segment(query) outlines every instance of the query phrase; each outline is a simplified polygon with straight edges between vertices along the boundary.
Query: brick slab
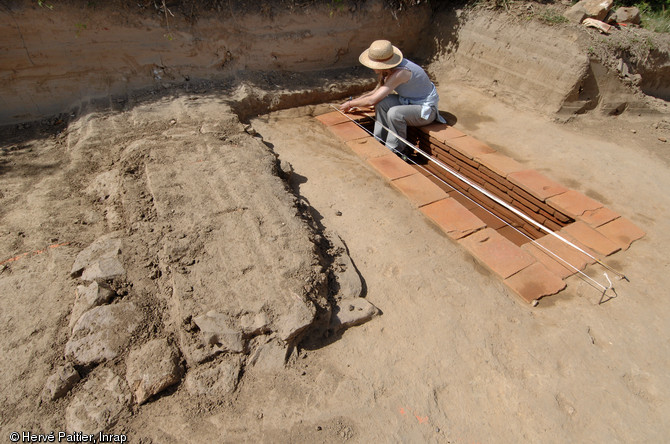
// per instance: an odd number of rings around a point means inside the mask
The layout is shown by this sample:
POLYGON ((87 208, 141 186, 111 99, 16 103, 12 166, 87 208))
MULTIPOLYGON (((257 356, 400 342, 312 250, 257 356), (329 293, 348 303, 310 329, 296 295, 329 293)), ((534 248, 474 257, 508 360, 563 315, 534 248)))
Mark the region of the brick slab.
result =
POLYGON ((644 231, 635 225, 628 219, 623 217, 620 217, 597 228, 596 230, 617 244, 622 250, 626 250, 632 242, 641 238, 646 234, 644 231))
POLYGON ((493 215, 488 211, 479 206, 473 205, 473 207, 469 208, 471 212, 485 223, 487 227, 496 230, 498 230, 508 225, 504 221, 497 217, 493 215))
POLYGON ((458 241, 475 256, 495 273, 504 279, 537 262, 533 256, 516 245, 491 228, 486 228, 458 241))
POLYGON ((530 242, 530 239, 524 235, 522 230, 515 229, 512 226, 506 225, 496 230, 497 232, 512 242, 516 245, 520 247, 526 243, 530 242))
POLYGON ((412 175, 397 179, 392 181, 391 184, 403 193, 413 202, 420 207, 448 197, 446 193, 440 188, 423 175, 417 173, 412 175))
POLYGON ((466 136, 448 140, 447 145, 452 148, 453 148, 470 159, 486 154, 495 152, 495 150, 484 143, 472 137, 466 135, 466 136))
POLYGON ((360 138, 369 137, 370 134, 353 122, 346 122, 327 127, 328 129, 345 142, 353 140, 360 138))
POLYGON ((450 237, 454 239, 459 239, 485 227, 485 224, 454 199, 449 198, 421 207, 421 211, 434 222, 450 237))
POLYGON ((603 207, 603 204, 588 197, 574 190, 569 190, 561 194, 548 198, 546 202, 554 208, 563 213, 573 218, 576 218, 582 215, 587 211, 596 210, 603 207))
POLYGON ((419 128, 421 131, 433 138, 443 143, 447 140, 453 139, 466 136, 465 134, 445 124, 437 123, 433 123, 419 128))
POLYGON ((348 117, 337 111, 327 113, 316 116, 316 119, 326 126, 330 126, 350 121, 348 117))
POLYGON ((524 170, 524 167, 518 161, 497 152, 476 156, 476 159, 483 165, 490 170, 504 178, 511 173, 524 170))
POLYGON ((537 262, 504 280, 505 284, 527 302, 530 303, 543 297, 553 295, 563 290, 566 286, 565 282, 541 264, 537 262))
POLYGON ((561 231, 567 233, 574 238, 591 249, 600 254, 606 256, 610 255, 620 250, 620 247, 614 242, 593 228, 581 221, 577 221, 564 227, 561 231))
MULTIPOLYGON (((577 270, 583 270, 587 265, 595 262, 594 260, 552 235, 546 235, 534 242, 546 248, 552 253, 547 252, 539 247, 530 243, 521 247, 530 253, 550 270, 561 277, 567 277, 577 272, 577 270), (559 259, 550 253, 557 255, 559 259), (572 266, 567 265, 566 262, 572 266)), ((560 233, 560 235, 590 254, 591 254, 587 247, 578 244, 576 240, 568 237, 565 233, 560 233)))
POLYGON ((512 183, 522 188, 533 196, 542 201, 544 201, 548 198, 568 191, 568 189, 534 170, 524 170, 510 173, 507 177, 512 183))
POLYGON ((416 173, 416 170, 410 165, 406 163, 393 153, 386 155, 367 159, 367 162, 371 164, 379 173, 390 180, 394 180, 403 177, 411 175, 416 173))
POLYGON ((594 210, 588 210, 583 213, 579 218, 579 219, 593 227, 598 227, 621 216, 614 211, 606 207, 602 207, 594 210))
POLYGON ((373 137, 370 136, 365 138, 357 139, 347 142, 347 145, 357 154, 362 158, 366 160, 370 158, 383 156, 389 154, 390 150, 380 143, 373 137))

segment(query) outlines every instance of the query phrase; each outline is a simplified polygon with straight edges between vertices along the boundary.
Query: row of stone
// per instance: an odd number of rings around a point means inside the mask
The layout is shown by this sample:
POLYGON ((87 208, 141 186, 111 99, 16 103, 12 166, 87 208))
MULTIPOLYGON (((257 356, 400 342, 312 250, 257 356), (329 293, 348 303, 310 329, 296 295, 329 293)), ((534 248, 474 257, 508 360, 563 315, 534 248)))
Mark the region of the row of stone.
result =
MULTIPOLYGON (((83 279, 84 285, 78 285, 69 323, 70 338, 65 347, 66 363, 57 367, 47 380, 41 395, 41 402, 50 402, 65 396, 83 379, 78 369, 90 372, 82 386, 78 389, 66 409, 66 426, 68 430, 93 433, 109 429, 123 416, 130 414, 132 403, 140 405, 183 380, 188 394, 219 399, 232 393, 236 388, 244 363, 266 370, 276 370, 284 366, 287 353, 286 343, 271 335, 258 342, 249 359, 244 359, 247 338, 266 333, 262 326, 268 323, 257 317, 242 322, 243 327, 235 328, 231 319, 225 315, 211 311, 194 317, 193 323, 199 337, 199 348, 210 347, 214 351, 187 371, 180 348, 166 337, 153 339, 130 351, 125 361, 126 369, 125 378, 120 377, 110 369, 100 365, 113 360, 127 351, 145 317, 137 306, 113 289, 122 287, 126 278, 126 272, 122 264, 122 240, 120 231, 102 237, 79 253, 71 271, 71 277, 83 279)), ((361 297, 363 290, 361 280, 339 236, 332 233, 329 237, 335 255, 336 271, 334 276, 339 288, 330 322, 330 330, 335 332, 367 321, 379 313, 378 309, 361 297)))

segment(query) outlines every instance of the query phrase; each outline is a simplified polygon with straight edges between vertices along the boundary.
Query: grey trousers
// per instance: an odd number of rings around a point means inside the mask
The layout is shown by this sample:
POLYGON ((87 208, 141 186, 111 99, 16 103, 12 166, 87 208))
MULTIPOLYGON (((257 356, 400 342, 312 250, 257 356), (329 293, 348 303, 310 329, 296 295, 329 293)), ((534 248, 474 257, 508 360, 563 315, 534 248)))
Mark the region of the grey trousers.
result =
POLYGON ((376 118, 376 122, 374 128, 374 135, 376 139, 385 144, 386 147, 393 151, 402 152, 406 149, 406 144, 401 141, 393 134, 385 129, 384 126, 402 138, 407 138, 407 125, 417 127, 426 125, 432 123, 436 117, 436 111, 432 110, 428 119, 421 118, 421 105, 401 105, 397 94, 392 94, 385 98, 375 106, 376 118))

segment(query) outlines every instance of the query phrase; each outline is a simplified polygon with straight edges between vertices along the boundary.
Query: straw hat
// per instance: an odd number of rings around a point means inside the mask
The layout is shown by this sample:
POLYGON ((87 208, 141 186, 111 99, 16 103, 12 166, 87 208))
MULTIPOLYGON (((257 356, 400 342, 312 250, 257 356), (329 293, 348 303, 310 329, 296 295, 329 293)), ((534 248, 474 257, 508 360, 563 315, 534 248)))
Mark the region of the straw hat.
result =
POLYGON ((359 58, 360 63, 369 68, 381 70, 392 68, 400 64, 403 59, 402 52, 390 42, 386 40, 377 40, 372 43, 369 48, 362 53, 359 58))

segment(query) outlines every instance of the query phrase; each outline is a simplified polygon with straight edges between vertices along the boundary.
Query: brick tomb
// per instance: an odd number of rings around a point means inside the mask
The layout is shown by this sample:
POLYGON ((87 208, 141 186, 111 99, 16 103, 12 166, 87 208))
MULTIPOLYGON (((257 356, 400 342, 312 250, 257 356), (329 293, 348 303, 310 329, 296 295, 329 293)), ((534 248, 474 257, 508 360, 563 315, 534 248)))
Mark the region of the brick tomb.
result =
POLYGON ((416 158, 418 165, 411 165, 387 149, 358 124, 370 130, 372 113, 353 113, 346 115, 335 111, 315 117, 411 201, 448 236, 465 248, 480 262, 503 280, 506 285, 528 303, 559 292, 567 286, 563 280, 596 261, 547 232, 553 231, 599 260, 626 248, 646 234, 630 221, 597 201, 557 183, 538 172, 527 168, 483 143, 447 125, 436 123, 420 128, 410 128, 408 140, 442 164, 469 182, 465 182, 434 163, 420 156, 416 158), (530 222, 482 193, 482 188, 535 221, 530 222))

